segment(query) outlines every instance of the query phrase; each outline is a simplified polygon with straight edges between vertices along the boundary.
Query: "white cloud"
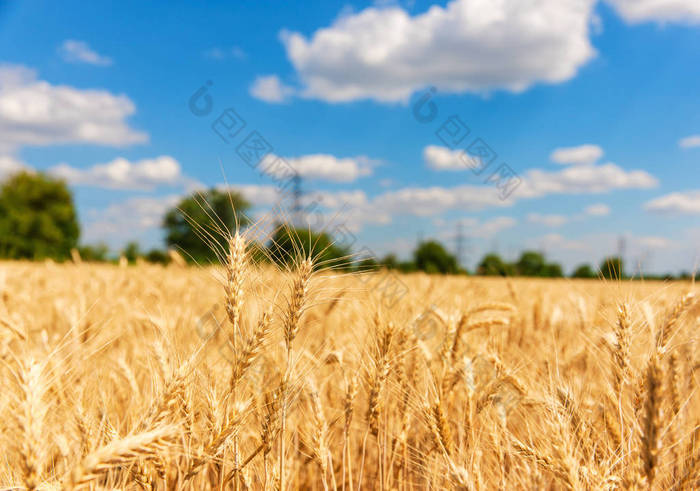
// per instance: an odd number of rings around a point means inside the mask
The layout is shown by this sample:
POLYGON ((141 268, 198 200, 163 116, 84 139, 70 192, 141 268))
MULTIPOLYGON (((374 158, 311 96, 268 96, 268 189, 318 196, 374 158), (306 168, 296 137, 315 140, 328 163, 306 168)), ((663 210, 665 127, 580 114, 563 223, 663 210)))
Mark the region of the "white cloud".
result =
POLYGON ((465 159, 466 155, 464 151, 459 149, 453 150, 446 147, 433 145, 427 145, 423 151, 423 157, 424 161, 429 168, 440 171, 444 170, 461 171, 470 169, 465 159))
POLYGON ((553 233, 551 234, 547 234, 541 237, 528 241, 531 243, 537 243, 539 248, 546 249, 555 249, 579 251, 587 250, 588 246, 585 242, 578 240, 573 240, 567 239, 559 234, 553 233))
POLYGON ((0 179, 7 177, 23 170, 28 170, 29 168, 23 163, 17 159, 11 156, 7 155, 0 155, 0 179))
POLYGON ((371 7, 360 12, 339 17, 328 27, 317 30, 308 38, 299 33, 283 31, 281 37, 290 60, 304 85, 303 96, 333 102, 372 99, 385 102, 406 101, 413 92, 432 84, 440 90, 454 93, 487 91, 495 89, 522 91, 537 83, 558 83, 571 79, 583 65, 596 54, 589 40, 589 27, 594 0, 540 0, 536 2, 523 2, 519 0, 453 0, 445 6, 434 5, 425 12, 413 17, 398 7, 380 9, 371 7))
MULTIPOLYGON (((539 169, 531 169, 522 176, 523 181, 514 191, 515 197, 528 198, 540 197, 550 194, 575 193, 580 194, 605 192, 617 189, 641 189, 655 187, 658 183, 657 179, 645 171, 639 170, 627 171, 612 163, 593 165, 603 153, 601 148, 595 145, 583 145, 578 147, 560 148, 555 150, 551 157, 554 162, 565 164, 576 164, 559 171, 550 172, 539 169)), ((453 150, 441 146, 429 145, 424 148, 423 157, 427 166, 434 170, 464 171, 470 168, 468 159, 463 150, 453 150)))
POLYGON ((644 208, 649 211, 676 214, 687 214, 700 215, 700 190, 693 190, 695 191, 675 192, 653 199, 645 204, 644 208))
POLYGON ((549 227, 558 227, 568 222, 568 218, 566 216, 555 214, 547 214, 531 213, 527 215, 527 220, 528 222, 549 227))
POLYGON ((391 215, 401 214, 401 215, 432 216, 454 208, 466 211, 477 211, 489 207, 498 207, 509 206, 512 202, 501 200, 495 188, 483 186, 461 186, 449 188, 435 186, 426 188, 404 188, 380 194, 371 201, 371 206, 379 212, 387 213, 391 215))
POLYGON ((288 178, 294 171, 306 179, 324 180, 336 182, 352 182, 360 178, 371 174, 373 161, 365 156, 339 158, 329 154, 313 154, 297 157, 281 158, 272 154, 267 156, 261 167, 264 172, 278 178, 288 178))
POLYGON ((160 227, 165 213, 171 208, 177 205, 181 197, 176 195, 169 195, 162 197, 134 197, 120 203, 113 204, 103 210, 90 210, 88 214, 89 220, 83 225, 84 239, 87 242, 119 240, 124 241, 132 238, 147 230, 160 227))
POLYGON ((700 147, 700 135, 690 135, 679 140, 679 146, 682 148, 689 148, 700 147))
POLYGON ((600 146, 592 144, 585 144, 580 146, 570 147, 561 147, 556 149, 551 153, 550 158, 555 163, 566 165, 579 165, 592 164, 598 161, 603 156, 603 150, 600 146))
POLYGON ((296 91, 292 88, 282 83, 277 75, 271 75, 267 76, 258 76, 251 86, 249 91, 251 96, 270 103, 281 103, 287 101, 296 91))
POLYGON ((601 203, 596 203, 598 204, 593 204, 585 208, 584 213, 591 216, 606 216, 610 214, 611 210, 609 206, 601 203))
POLYGON ((331 209, 352 208, 358 208, 368 204, 368 199, 363 190, 353 190, 351 191, 341 191, 333 192, 323 191, 314 193, 308 196, 307 201, 312 202, 316 202, 320 205, 331 209))
POLYGON ((70 184, 116 189, 146 190, 161 186, 194 185, 194 182, 182 175, 180 163, 171 156, 160 156, 152 159, 144 159, 133 162, 121 157, 104 164, 97 164, 86 169, 76 168, 64 163, 50 168, 49 173, 64 179, 70 184))
POLYGON ((693 24, 700 23, 700 3, 696 0, 607 0, 628 23, 640 23, 650 21, 661 23, 674 22, 689 24, 693 24))
POLYGON ((652 236, 642 236, 640 237, 635 237, 634 239, 638 246, 649 249, 665 249, 671 247, 674 243, 668 239, 664 237, 652 236))
POLYGON ((467 228, 466 232, 469 237, 482 238, 489 239, 501 231, 515 226, 517 222, 514 218, 505 216, 500 216, 482 222, 478 221, 471 226, 467 228))
POLYGON ((59 48, 59 52, 65 61, 72 63, 82 63, 100 66, 110 66, 113 62, 111 58, 101 55, 92 49, 90 47, 86 42, 77 40, 65 40, 59 48))
POLYGON ((67 86, 55 86, 37 79, 34 71, 25 67, 0 65, 0 149, 11 150, 24 145, 43 145, 75 143, 110 145, 126 145, 148 141, 148 134, 131 129, 125 120, 136 111, 132 101, 124 95, 116 95, 103 90, 79 89, 67 86))
MULTIPOLYGON (((231 185, 231 189, 240 192, 249 202, 255 206, 272 206, 277 204, 280 200, 281 194, 277 187, 269 185, 231 185)), ((225 190, 226 186, 219 186, 220 189, 225 190)))
POLYGON ((518 197, 527 198, 540 197, 551 194, 591 194, 608 192, 617 189, 645 189, 654 187, 658 185, 658 181, 655 177, 643 170, 633 170, 627 171, 612 163, 598 165, 584 165, 569 167, 557 172, 549 172, 537 169, 530 170, 525 173, 522 184, 516 188, 513 194, 518 197))

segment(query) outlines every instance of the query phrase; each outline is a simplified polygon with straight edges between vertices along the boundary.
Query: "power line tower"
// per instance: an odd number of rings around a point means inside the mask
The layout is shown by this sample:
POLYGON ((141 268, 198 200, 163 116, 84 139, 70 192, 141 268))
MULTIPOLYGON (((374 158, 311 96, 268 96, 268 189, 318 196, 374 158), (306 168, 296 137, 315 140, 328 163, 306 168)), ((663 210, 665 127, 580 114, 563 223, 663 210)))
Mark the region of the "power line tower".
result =
POLYGON ((302 180, 301 176, 297 171, 292 178, 293 187, 292 192, 293 199, 292 208, 292 220, 294 225, 298 227, 303 225, 302 197, 303 199, 302 180))
POLYGON ((465 240, 463 228, 463 224, 461 221, 457 221, 457 228, 455 240, 456 242, 456 256, 458 265, 462 267, 464 252, 464 242, 465 240))
POLYGON ((626 251, 626 240, 624 236, 620 236, 618 240, 617 254, 619 258, 624 259, 624 258, 626 251))

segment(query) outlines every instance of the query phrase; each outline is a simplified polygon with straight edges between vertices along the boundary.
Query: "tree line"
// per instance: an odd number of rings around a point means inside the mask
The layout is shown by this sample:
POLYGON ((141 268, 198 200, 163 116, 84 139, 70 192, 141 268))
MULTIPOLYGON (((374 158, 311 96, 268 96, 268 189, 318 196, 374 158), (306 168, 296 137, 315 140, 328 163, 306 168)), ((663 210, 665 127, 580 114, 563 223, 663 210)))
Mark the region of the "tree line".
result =
MULTIPOLYGON (((165 234, 165 249, 154 248, 144 252, 137 242, 129 242, 115 257, 105 244, 83 244, 79 241, 80 229, 71 191, 64 182, 39 172, 20 172, 6 179, 0 186, 0 258, 40 260, 48 258, 59 261, 78 258, 85 261, 124 261, 134 263, 140 260, 167 265, 172 257, 168 250, 178 250, 188 262, 203 264, 217 262, 226 248, 226 233, 238 227, 245 228, 251 223, 246 213, 252 206, 241 194, 212 189, 186 197, 166 213, 162 224, 165 234)), ((410 260, 400 261, 393 253, 381 258, 355 258, 350 250, 337 244, 329 234, 280 224, 266 243, 253 246, 252 254, 260 261, 284 262, 296 256, 296 252, 315 253, 318 263, 341 269, 364 271, 383 268, 409 272, 421 271, 431 274, 474 274, 492 276, 520 276, 554 278, 565 276, 560 264, 548 261, 544 255, 536 251, 524 251, 516 261, 508 262, 495 253, 487 253, 472 272, 461 267, 456 257, 436 240, 422 241, 414 250, 410 260)), ((576 278, 625 278, 626 274, 622 258, 612 256, 605 259, 596 270, 589 264, 579 265, 570 276, 576 278)), ((690 278, 691 274, 683 273, 679 278, 690 278)))

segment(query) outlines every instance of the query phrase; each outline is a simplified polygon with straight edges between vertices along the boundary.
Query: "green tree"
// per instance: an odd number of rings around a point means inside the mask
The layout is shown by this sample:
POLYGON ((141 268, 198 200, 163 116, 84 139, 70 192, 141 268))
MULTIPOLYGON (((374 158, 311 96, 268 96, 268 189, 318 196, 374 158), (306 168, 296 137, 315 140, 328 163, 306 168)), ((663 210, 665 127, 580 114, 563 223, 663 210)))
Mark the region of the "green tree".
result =
POLYGON ((519 259, 515 264, 515 270, 518 275, 534 277, 545 276, 546 261, 544 257, 541 253, 534 251, 524 251, 521 255, 519 259))
POLYGON ((453 274, 458 273, 458 267, 456 258, 445 249, 441 243, 431 240, 419 244, 413 254, 414 258, 414 262, 417 269, 430 273, 453 274))
POLYGON ((550 278, 559 278, 564 276, 562 268, 560 264, 556 263, 546 263, 543 268, 540 276, 550 278))
POLYGON ((245 227, 250 223, 245 213, 250 207, 250 203, 240 194, 236 192, 223 192, 216 189, 211 189, 205 192, 193 194, 179 202, 177 206, 168 211, 164 217, 163 226, 166 232, 165 240, 168 246, 181 249, 188 260, 199 262, 211 262, 217 260, 217 251, 222 252, 226 250, 226 237, 222 233, 235 231, 237 219, 240 227, 245 227))
POLYGON ((103 243, 99 243, 92 245, 84 245, 78 246, 78 251, 81 257, 84 261, 93 262, 102 262, 107 261, 108 257, 109 249, 107 245, 103 243))
POLYGON ((604 259, 600 266, 600 270, 603 277, 607 279, 619 279, 625 277, 624 267, 624 263, 621 257, 612 256, 604 259))
POLYGON ((128 261, 131 264, 135 263, 139 257, 142 257, 142 253, 139 245, 136 241, 132 241, 127 243, 121 253, 128 261))
POLYGON ((292 228, 286 225, 280 225, 276 229, 267 247, 269 257, 276 262, 283 264, 291 264, 301 256, 314 258, 314 262, 320 266, 345 269, 350 267, 349 256, 349 251, 345 248, 335 244, 332 237, 324 232, 319 233, 303 228, 292 228))
POLYGON ((590 265, 586 264, 581 264, 574 270, 571 276, 574 278, 596 278, 597 275, 590 265))
POLYGON ((477 267, 477 274, 482 275, 493 275, 506 276, 512 274, 512 269, 510 265, 504 262, 498 254, 491 253, 484 256, 477 267))
POLYGON ((380 261, 381 265, 388 269, 398 269, 399 263, 399 262, 395 254, 391 253, 389 254, 388 254, 380 261))
POLYGON ((146 253, 145 258, 148 262, 158 264, 167 264, 171 261, 166 251, 160 249, 154 248, 146 253))
POLYGON ((21 172, 7 179, 0 187, 0 256, 10 258, 40 259, 49 257, 60 260, 69 258, 71 249, 77 246, 80 231, 72 196, 70 191, 64 182, 39 173, 21 172))
POLYGON ((397 268, 400 271, 404 273, 409 273, 416 272, 418 269, 416 265, 413 261, 403 261, 398 263, 397 268))
POLYGON ((371 257, 367 257, 360 260, 356 263, 356 270, 360 272, 365 272, 374 271, 379 269, 380 265, 375 258, 371 257))

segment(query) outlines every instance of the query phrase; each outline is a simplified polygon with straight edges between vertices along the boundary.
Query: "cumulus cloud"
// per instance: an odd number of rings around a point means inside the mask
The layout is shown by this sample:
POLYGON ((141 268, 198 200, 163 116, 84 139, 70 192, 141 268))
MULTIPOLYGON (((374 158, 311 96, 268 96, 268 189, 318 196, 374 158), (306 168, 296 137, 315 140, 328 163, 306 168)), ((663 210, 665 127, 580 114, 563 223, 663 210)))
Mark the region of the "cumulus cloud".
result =
POLYGON ((700 135, 690 135, 679 140, 679 146, 682 148, 689 148, 700 147, 700 135))
POLYGON ((458 171, 467 170, 469 167, 465 159, 466 155, 464 151, 459 149, 453 150, 443 146, 429 145, 424 148, 423 153, 423 157, 424 161, 429 168, 439 171, 446 170, 458 171))
POLYGON ((426 12, 413 16, 399 7, 381 8, 370 7, 356 13, 340 16, 328 27, 317 30, 308 38, 297 32, 283 31, 281 35, 288 57, 303 84, 302 96, 333 102, 373 99, 384 102, 406 101, 414 91, 433 84, 440 90, 453 93, 478 92, 500 89, 519 92, 537 83, 558 83, 571 79, 583 65, 596 54, 589 40, 589 27, 594 0, 541 0, 537 2, 523 2, 519 0, 453 0, 445 6, 433 5, 426 12))
POLYGON ((161 156, 151 159, 144 159, 132 162, 124 158, 117 158, 107 163, 97 164, 86 169, 76 168, 64 163, 50 168, 49 173, 66 180, 69 184, 116 189, 146 190, 161 186, 194 185, 195 183, 183 175, 178 161, 169 156, 161 156))
POLYGON ((281 158, 272 154, 267 156, 261 167, 264 172, 278 178, 287 178, 293 173, 297 173, 302 177, 306 179, 323 180, 337 182, 352 182, 360 178, 371 174, 373 161, 365 156, 339 158, 329 154, 313 154, 297 157, 281 158))
MULTIPOLYGON (((532 198, 553 194, 574 193, 578 194, 601 193, 617 189, 642 189, 654 187, 658 184, 657 179, 645 171, 639 170, 625 170, 612 163, 597 165, 593 164, 602 156, 602 149, 595 145, 583 145, 578 147, 558 148, 550 155, 553 161, 563 164, 575 164, 562 170, 553 172, 537 169, 532 169, 524 173, 522 177, 523 181, 514 191, 515 196, 523 198, 532 198)), ((464 171, 470 168, 468 159, 463 150, 453 150, 441 146, 429 145, 423 149, 423 158, 427 166, 434 170, 464 171)))
POLYGON ((675 214, 681 214, 700 215, 700 190, 682 192, 675 192, 661 196, 650 201, 645 204, 644 208, 649 211, 655 212, 675 214))
POLYGON ((527 221, 530 223, 547 226, 548 227, 558 227, 568 222, 568 218, 564 215, 552 214, 547 214, 531 213, 527 215, 527 221))
POLYGON ((530 241, 530 243, 537 243, 539 248, 546 249, 555 249, 579 251, 587 250, 588 246, 584 241, 568 239, 559 234, 554 233, 548 234, 530 241))
POLYGON ((600 146, 592 144, 585 144, 580 146, 570 147, 561 147, 556 149, 551 153, 550 158, 553 162, 564 165, 579 165, 592 164, 598 161, 603 156, 603 150, 600 146))
POLYGON ((478 220, 474 220, 473 223, 466 222, 466 233, 469 237, 489 239, 501 231, 515 226, 517 222, 514 218, 506 216, 500 216, 482 221, 478 220))
POLYGON ((18 172, 29 169, 24 163, 13 157, 8 155, 0 155, 0 179, 2 179, 18 172))
POLYGON ((277 75, 270 75, 268 76, 258 76, 251 86, 249 91, 251 96, 269 103, 282 103, 288 100, 295 93, 295 89, 284 84, 281 81, 277 75))
POLYGON ((674 22, 690 24, 696 24, 700 23, 700 3, 696 0, 607 0, 627 22, 635 24, 649 21, 661 23, 674 22))
POLYGON ((169 195, 162 197, 134 197, 122 202, 113 204, 102 210, 91 210, 87 213, 88 219, 83 226, 84 239, 88 242, 116 239, 122 240, 132 238, 146 230, 160 227, 164 215, 171 208, 177 205, 181 197, 177 195, 169 195))
MULTIPOLYGON (((251 203, 255 206, 272 206, 279 203, 281 195, 279 190, 277 187, 270 185, 233 185, 229 187, 235 191, 239 192, 251 203)), ((227 189, 226 186, 222 186, 218 187, 223 190, 227 189)))
POLYGON ((449 188, 435 186, 424 188, 403 188, 381 194, 374 198, 371 205, 379 212, 383 212, 392 215, 401 215, 432 216, 453 209, 458 209, 466 211, 476 211, 491 207, 500 207, 509 206, 512 202, 501 200, 498 194, 494 188, 481 186, 461 186, 449 188))
POLYGON ((638 246, 649 249, 665 249, 672 246, 673 242, 665 237, 653 236, 642 236, 636 237, 634 239, 638 246))
POLYGON ((90 47, 87 42, 76 40, 65 40, 59 48, 59 52, 65 61, 72 63, 82 63, 100 66, 110 66, 113 62, 111 58, 101 55, 92 49, 90 47))
POLYGON ((56 86, 37 79, 35 72, 25 67, 0 65, 0 149, 11 150, 24 145, 43 145, 77 143, 108 145, 128 145, 148 141, 148 135, 130 128, 125 119, 135 112, 135 105, 126 95, 116 95, 103 90, 78 89, 67 86, 56 86))
POLYGON ((526 198, 540 197, 551 194, 593 194, 607 192, 618 189, 645 189, 652 188, 658 185, 658 180, 646 171, 640 170, 633 170, 627 171, 612 163, 598 165, 587 165, 568 167, 558 172, 550 172, 537 169, 533 169, 526 172, 521 185, 516 188, 513 194, 519 197, 526 198))
POLYGON ((593 204, 589 206, 584 209, 584 214, 592 216, 606 216, 610 214, 611 210, 609 206, 601 203, 596 203, 598 204, 593 204))

